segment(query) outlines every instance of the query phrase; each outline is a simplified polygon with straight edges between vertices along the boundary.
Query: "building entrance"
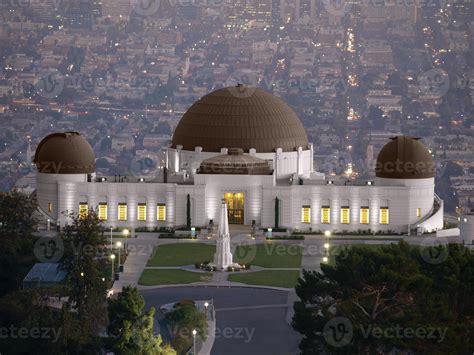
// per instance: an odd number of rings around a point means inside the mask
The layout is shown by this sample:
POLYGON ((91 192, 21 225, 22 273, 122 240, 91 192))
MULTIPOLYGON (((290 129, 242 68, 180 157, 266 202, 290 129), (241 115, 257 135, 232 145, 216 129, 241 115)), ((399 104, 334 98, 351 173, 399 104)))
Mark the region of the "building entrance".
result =
POLYGON ((228 192, 224 194, 225 201, 227 205, 228 211, 228 216, 229 224, 244 224, 244 210, 245 200, 244 193, 239 192, 239 193, 228 192))

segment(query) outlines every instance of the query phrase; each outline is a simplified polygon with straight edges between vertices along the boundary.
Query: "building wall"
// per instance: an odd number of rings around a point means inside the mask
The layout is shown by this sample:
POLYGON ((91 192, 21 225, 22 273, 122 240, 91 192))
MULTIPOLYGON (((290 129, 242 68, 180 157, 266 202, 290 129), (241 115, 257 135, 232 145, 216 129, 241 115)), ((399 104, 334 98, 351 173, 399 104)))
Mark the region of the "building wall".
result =
MULTIPOLYGON (((313 171, 313 164, 312 160, 313 154, 313 147, 311 143, 307 149, 300 148, 296 151, 292 152, 282 152, 280 149, 273 153, 259 153, 254 150, 249 151, 249 155, 268 161, 277 174, 277 178, 288 178, 293 175, 304 176, 308 177, 313 171)), ((227 149, 223 148, 221 152, 203 152, 199 147, 194 151, 177 150, 172 148, 168 148, 168 168, 175 173, 181 172, 184 170, 192 176, 194 176, 202 161, 220 155, 227 154, 227 149)))
POLYGON ((303 185, 277 185, 274 175, 251 176, 247 175, 195 175, 194 184, 184 185, 157 183, 140 183, 86 182, 87 175, 70 175, 38 174, 38 200, 42 209, 48 212, 48 203, 53 202, 54 210, 49 214, 53 220, 58 219, 61 226, 72 221, 60 212, 66 211, 77 213, 81 202, 88 204, 89 208, 97 208, 100 203, 107 203, 108 215, 106 226, 135 228, 139 227, 182 226, 186 224, 186 200, 190 194, 192 226, 207 226, 210 220, 217 221, 220 202, 226 192, 243 192, 245 196, 245 224, 250 225, 254 219, 257 225, 264 227, 274 227, 275 217, 275 198, 280 199, 280 226, 292 229, 320 231, 330 230, 334 232, 353 231, 393 231, 397 233, 407 233, 409 225, 415 228, 420 223, 425 230, 443 229, 443 210, 432 216, 434 201, 434 179, 403 180, 377 179, 373 186, 303 185), (118 221, 118 203, 127 203, 128 221, 118 221), (137 206, 142 203, 147 204, 147 221, 137 221, 137 206), (157 203, 166 204, 166 222, 157 222, 157 203), (389 225, 380 225, 380 207, 389 207, 389 225), (343 224, 341 220, 341 210, 342 206, 350 206, 350 224, 343 224), (322 224, 321 212, 322 206, 330 206, 330 224, 322 224), (369 206, 369 224, 361 224, 360 217, 361 207, 369 206), (310 206, 311 223, 302 223, 302 206, 310 206), (418 208, 422 209, 421 214, 417 214, 418 208))

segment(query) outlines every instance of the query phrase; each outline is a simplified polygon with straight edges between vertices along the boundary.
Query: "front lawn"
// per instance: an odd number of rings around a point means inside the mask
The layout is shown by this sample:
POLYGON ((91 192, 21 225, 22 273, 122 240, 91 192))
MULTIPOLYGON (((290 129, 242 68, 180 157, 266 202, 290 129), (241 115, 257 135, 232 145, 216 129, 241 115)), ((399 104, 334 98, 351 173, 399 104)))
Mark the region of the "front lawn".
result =
POLYGON ((241 273, 233 274, 229 275, 228 280, 232 282, 237 282, 252 285, 271 286, 276 287, 289 288, 293 288, 296 286, 299 276, 299 271, 284 271, 270 270, 261 271, 252 273, 241 273))
POLYGON ((152 267, 163 267, 193 265, 198 262, 212 261, 215 253, 215 246, 199 243, 181 243, 177 244, 166 244, 156 247, 151 257, 148 261, 147 266, 152 267))
POLYGON ((285 244, 269 242, 262 244, 246 245, 237 247, 234 254, 234 262, 255 265, 267 268, 300 268, 303 249, 301 246, 290 244, 285 244))
POLYGON ((139 285, 145 286, 166 285, 188 284, 198 282, 202 282, 209 281, 210 278, 212 278, 212 274, 208 273, 196 273, 178 269, 174 270, 152 269, 145 269, 141 276, 139 281, 139 285))

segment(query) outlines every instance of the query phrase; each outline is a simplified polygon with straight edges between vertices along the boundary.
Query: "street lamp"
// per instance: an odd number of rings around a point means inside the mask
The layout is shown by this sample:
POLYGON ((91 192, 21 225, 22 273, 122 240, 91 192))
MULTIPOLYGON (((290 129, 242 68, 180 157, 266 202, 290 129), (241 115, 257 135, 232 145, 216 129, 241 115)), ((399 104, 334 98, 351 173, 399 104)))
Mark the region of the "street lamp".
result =
POLYGON ((125 238, 127 238, 129 234, 129 230, 128 229, 124 229, 123 232, 123 236, 124 234, 125 238))
POLYGON ((121 252, 122 242, 118 241, 116 244, 116 245, 118 249, 118 265, 120 271, 121 259, 121 252))
POLYGON ((113 245, 113 226, 111 226, 110 229, 110 243, 111 251, 112 253, 113 245))
POLYGON ((112 262, 112 281, 114 281, 114 266, 115 254, 111 254, 110 257, 110 258, 112 262))
POLYGON ((196 353, 196 336, 197 332, 196 329, 193 329, 192 333, 193 335, 193 355, 197 354, 196 353))

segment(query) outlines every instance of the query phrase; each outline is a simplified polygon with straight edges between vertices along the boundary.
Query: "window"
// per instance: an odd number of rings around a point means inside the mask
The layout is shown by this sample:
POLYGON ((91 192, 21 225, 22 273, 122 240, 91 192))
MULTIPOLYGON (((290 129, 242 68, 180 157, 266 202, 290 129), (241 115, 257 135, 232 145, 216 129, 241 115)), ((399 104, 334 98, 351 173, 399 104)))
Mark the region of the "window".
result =
POLYGON ((53 206, 51 202, 49 202, 48 205, 48 212, 51 213, 53 208, 53 206))
POLYGON ((422 211, 421 213, 421 208, 417 208, 417 218, 421 218, 421 215, 422 211))
POLYGON ((166 205, 164 204, 158 204, 157 207, 157 221, 166 221, 166 205))
POLYGON ((389 208, 387 207, 384 207, 380 208, 380 224, 383 225, 388 225, 389 223, 389 208))
POLYGON ((370 213, 369 207, 361 207, 360 212, 360 224, 368 225, 369 223, 369 211, 370 213))
POLYGON ((127 221, 127 204, 125 203, 119 203, 118 208, 118 220, 121 221, 127 221))
POLYGON ((322 224, 330 224, 330 214, 331 210, 329 206, 323 206, 321 209, 321 220, 322 224))
POLYGON ((82 219, 86 218, 88 214, 88 204, 84 202, 83 202, 79 204, 79 218, 82 219))
POLYGON ((302 206, 302 223, 309 224, 311 223, 311 207, 309 206, 302 206))
POLYGON ((137 217, 138 221, 146 221, 146 204, 138 204, 137 217))
POLYGON ((342 207, 341 210, 341 223, 344 224, 350 224, 350 208, 348 207, 342 207))
POLYGON ((106 221, 107 219, 107 203, 100 203, 99 206, 99 216, 98 216, 101 221, 106 221))

